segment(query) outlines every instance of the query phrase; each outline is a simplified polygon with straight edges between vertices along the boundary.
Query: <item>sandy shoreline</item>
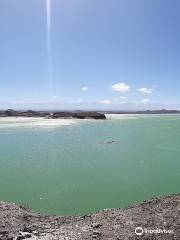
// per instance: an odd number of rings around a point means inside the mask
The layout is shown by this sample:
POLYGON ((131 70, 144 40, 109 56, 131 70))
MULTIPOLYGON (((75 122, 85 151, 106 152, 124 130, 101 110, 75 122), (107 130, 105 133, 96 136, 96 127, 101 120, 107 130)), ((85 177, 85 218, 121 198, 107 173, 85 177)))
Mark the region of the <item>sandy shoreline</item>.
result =
POLYGON ((30 118, 26 117, 2 117, 4 118, 0 118, 0 129, 3 128, 7 128, 26 127, 52 127, 65 126, 75 124, 76 124, 81 120, 71 119, 48 119, 41 117, 34 117, 30 118))

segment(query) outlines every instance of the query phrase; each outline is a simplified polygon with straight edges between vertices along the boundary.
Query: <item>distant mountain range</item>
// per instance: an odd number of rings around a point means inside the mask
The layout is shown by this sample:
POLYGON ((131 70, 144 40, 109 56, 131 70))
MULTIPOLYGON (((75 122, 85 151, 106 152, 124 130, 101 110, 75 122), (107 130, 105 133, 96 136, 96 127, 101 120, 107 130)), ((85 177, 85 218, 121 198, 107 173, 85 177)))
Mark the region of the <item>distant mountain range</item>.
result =
POLYGON ((174 109, 175 110, 180 110, 180 104, 164 104, 156 103, 140 104, 132 103, 112 104, 107 104, 88 102, 75 103, 59 102, 54 102, 34 103, 16 103, 0 102, 0 109, 3 110, 11 109, 18 110, 27 110, 31 109, 39 111, 71 111, 75 110, 92 111, 123 111, 127 112, 128 111, 132 112, 136 111, 159 110, 163 109, 170 110, 174 109))
POLYGON ((102 113, 107 114, 180 114, 180 111, 178 110, 172 110, 163 109, 159 110, 153 110, 137 111, 105 111, 107 112, 102 111, 102 113))

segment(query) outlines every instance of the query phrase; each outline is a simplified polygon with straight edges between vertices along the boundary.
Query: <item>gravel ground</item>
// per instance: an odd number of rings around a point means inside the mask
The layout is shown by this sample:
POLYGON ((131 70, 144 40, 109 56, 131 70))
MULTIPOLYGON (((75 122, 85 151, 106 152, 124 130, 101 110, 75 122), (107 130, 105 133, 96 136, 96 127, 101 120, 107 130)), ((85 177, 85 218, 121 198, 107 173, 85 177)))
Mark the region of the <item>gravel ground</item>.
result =
POLYGON ((164 240, 180 240, 180 194, 177 194, 153 199, 124 209, 111 209, 105 210, 89 215, 73 217, 53 216, 47 216, 36 213, 31 210, 20 205, 4 202, 0 202, 0 240, 19 240, 23 239, 36 240, 110 240, 130 240, 138 239, 149 240, 153 239, 164 240), (137 231, 137 235, 134 231, 138 227, 142 228, 137 231))

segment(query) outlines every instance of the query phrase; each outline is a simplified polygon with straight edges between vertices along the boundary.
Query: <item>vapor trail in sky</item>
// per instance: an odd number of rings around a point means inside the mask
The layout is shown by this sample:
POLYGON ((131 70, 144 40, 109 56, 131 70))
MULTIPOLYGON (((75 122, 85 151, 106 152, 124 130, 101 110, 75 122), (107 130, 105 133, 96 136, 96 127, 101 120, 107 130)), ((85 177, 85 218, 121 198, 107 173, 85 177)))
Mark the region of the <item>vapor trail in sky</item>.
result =
POLYGON ((47 9, 46 16, 47 21, 46 23, 47 39, 47 48, 48 64, 48 69, 49 85, 49 90, 52 97, 53 91, 53 71, 52 56, 52 52, 51 35, 51 0, 46 0, 46 11, 47 9))

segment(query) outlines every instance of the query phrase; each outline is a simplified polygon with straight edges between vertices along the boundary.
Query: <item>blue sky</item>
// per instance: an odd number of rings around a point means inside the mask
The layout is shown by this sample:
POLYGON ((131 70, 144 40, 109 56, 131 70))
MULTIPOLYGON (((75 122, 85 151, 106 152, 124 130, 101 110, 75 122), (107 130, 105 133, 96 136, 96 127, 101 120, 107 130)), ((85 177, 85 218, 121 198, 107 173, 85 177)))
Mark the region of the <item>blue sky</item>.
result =
POLYGON ((120 107, 124 104, 144 104, 147 109, 149 105, 158 103, 167 105, 172 104, 180 104, 180 33, 179 29, 180 23, 180 0, 174 0, 56 0, 51 0, 51 19, 49 32, 50 36, 50 51, 52 66, 52 74, 49 74, 49 54, 47 48, 47 17, 46 0, 0 0, 0 102, 25 103, 55 102, 84 104, 89 103, 106 106, 115 105, 120 107))

